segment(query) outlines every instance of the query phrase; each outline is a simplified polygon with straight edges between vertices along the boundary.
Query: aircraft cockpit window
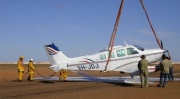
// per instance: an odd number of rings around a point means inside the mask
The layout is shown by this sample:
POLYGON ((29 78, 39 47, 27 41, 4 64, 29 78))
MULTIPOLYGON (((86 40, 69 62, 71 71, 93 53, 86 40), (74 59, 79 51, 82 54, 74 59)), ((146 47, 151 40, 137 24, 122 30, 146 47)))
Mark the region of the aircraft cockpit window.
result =
POLYGON ((125 52, 125 50, 123 49, 118 50, 116 51, 117 55, 117 57, 121 57, 126 55, 125 52))
POLYGON ((127 48, 127 51, 128 55, 138 54, 140 52, 137 51, 133 48, 127 48))
POLYGON ((144 51, 144 48, 141 47, 137 45, 133 45, 133 46, 142 51, 144 51))
MULTIPOLYGON (((112 58, 116 57, 114 56, 114 52, 111 53, 111 58, 112 58)), ((109 56, 109 53, 106 55, 109 56)))
POLYGON ((99 60, 105 60, 106 59, 106 55, 104 54, 103 54, 99 56, 99 60))

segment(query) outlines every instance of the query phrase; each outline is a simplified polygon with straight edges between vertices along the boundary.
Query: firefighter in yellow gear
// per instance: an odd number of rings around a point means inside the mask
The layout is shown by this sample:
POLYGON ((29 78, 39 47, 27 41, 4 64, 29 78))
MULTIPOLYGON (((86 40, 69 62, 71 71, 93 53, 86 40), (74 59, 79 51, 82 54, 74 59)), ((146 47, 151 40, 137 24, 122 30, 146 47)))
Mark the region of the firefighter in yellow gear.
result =
POLYGON ((34 72, 35 68, 33 64, 33 59, 30 59, 28 66, 28 69, 29 75, 27 79, 27 80, 32 81, 33 81, 34 72))
POLYGON ((67 70, 63 69, 61 69, 60 72, 59 81, 67 81, 67 70))
POLYGON ((23 58, 25 57, 21 56, 20 57, 17 64, 18 72, 18 81, 20 81, 21 83, 22 79, 24 73, 24 69, 23 58))

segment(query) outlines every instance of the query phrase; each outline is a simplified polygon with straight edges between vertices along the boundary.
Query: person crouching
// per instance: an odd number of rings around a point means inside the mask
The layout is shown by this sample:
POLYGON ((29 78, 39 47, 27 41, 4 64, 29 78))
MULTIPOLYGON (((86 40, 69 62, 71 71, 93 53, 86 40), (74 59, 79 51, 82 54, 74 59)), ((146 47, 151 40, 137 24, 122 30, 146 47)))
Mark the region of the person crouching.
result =
POLYGON ((61 69, 60 72, 59 81, 67 81, 67 70, 63 69, 61 69))

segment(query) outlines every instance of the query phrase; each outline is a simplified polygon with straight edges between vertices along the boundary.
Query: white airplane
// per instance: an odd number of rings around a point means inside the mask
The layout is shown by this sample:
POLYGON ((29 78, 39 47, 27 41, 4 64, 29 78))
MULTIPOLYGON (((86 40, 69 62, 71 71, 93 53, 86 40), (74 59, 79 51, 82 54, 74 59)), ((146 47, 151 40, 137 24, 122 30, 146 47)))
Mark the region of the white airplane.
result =
MULTIPOLYGON (((159 61, 164 53, 168 51, 167 50, 159 49, 145 49, 139 46, 135 45, 127 45, 125 42, 126 46, 114 46, 112 52, 110 60, 107 68, 106 71, 118 71, 121 73, 129 73, 133 79, 134 75, 139 74, 139 71, 137 66, 138 62, 141 58, 139 58, 143 55, 145 55, 149 63, 151 63, 159 61)), ((86 70, 103 71, 106 65, 108 57, 109 52, 108 49, 101 50, 100 52, 91 55, 87 55, 73 58, 69 58, 61 52, 57 46, 53 43, 52 44, 44 46, 47 53, 48 58, 51 65, 49 68, 50 68, 56 72, 57 72, 62 69, 71 70, 80 70, 78 71, 86 70)), ((148 73, 156 71, 157 67, 155 66, 148 66, 148 73)))
MULTIPOLYGON (((153 28, 149 18, 148 16, 142 0, 140 0, 142 6, 145 12, 149 22, 152 29, 157 42, 160 48, 158 49, 145 49, 139 46, 135 45, 128 45, 125 43, 126 46, 114 46, 114 41, 116 36, 116 32, 118 27, 119 22, 121 13, 122 13, 122 9, 124 2, 124 0, 122 0, 119 9, 117 17, 115 23, 112 35, 109 44, 108 48, 101 51, 97 53, 90 55, 82 56, 73 58, 69 58, 60 51, 58 47, 54 44, 46 45, 44 46, 51 65, 50 68, 56 72, 57 72, 62 69, 71 70, 86 70, 107 71, 118 71, 121 73, 129 73, 132 79, 134 75, 139 74, 139 71, 137 65, 142 55, 145 55, 149 63, 151 63, 159 61, 164 53, 168 52, 170 58, 169 50, 163 50, 163 46, 162 41, 159 40, 153 28)), ((148 66, 148 73, 153 72, 157 70, 159 68, 156 66, 148 66)))

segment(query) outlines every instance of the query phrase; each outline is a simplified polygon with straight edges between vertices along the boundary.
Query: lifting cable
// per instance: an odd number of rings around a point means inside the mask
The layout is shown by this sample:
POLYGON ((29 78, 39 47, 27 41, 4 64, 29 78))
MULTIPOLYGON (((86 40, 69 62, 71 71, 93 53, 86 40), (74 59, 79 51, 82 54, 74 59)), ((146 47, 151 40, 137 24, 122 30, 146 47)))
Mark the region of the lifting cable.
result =
POLYGON ((154 29, 148 15, 143 2, 144 1, 140 0, 140 2, 145 13, 151 28, 153 32, 155 37, 160 49, 163 49, 159 39, 158 38, 154 29))
MULTIPOLYGON (((143 0, 140 0, 140 2, 145 13, 151 28, 153 32, 155 37, 160 49, 163 49, 163 46, 162 41, 160 44, 160 40, 159 40, 153 27, 149 17, 146 10, 144 5, 143 0)), ((167 50, 168 55, 170 60, 172 60, 169 50, 167 50)))
POLYGON ((107 67, 109 63, 112 51, 114 45, 114 41, 116 36, 117 29, 119 24, 121 12, 122 12, 122 8, 124 3, 124 0, 122 0, 120 5, 118 13, 114 27, 113 32, 111 36, 111 37, 108 47, 109 54, 108 57, 108 61, 107 59, 106 65, 104 71, 108 70, 107 69, 107 67))

